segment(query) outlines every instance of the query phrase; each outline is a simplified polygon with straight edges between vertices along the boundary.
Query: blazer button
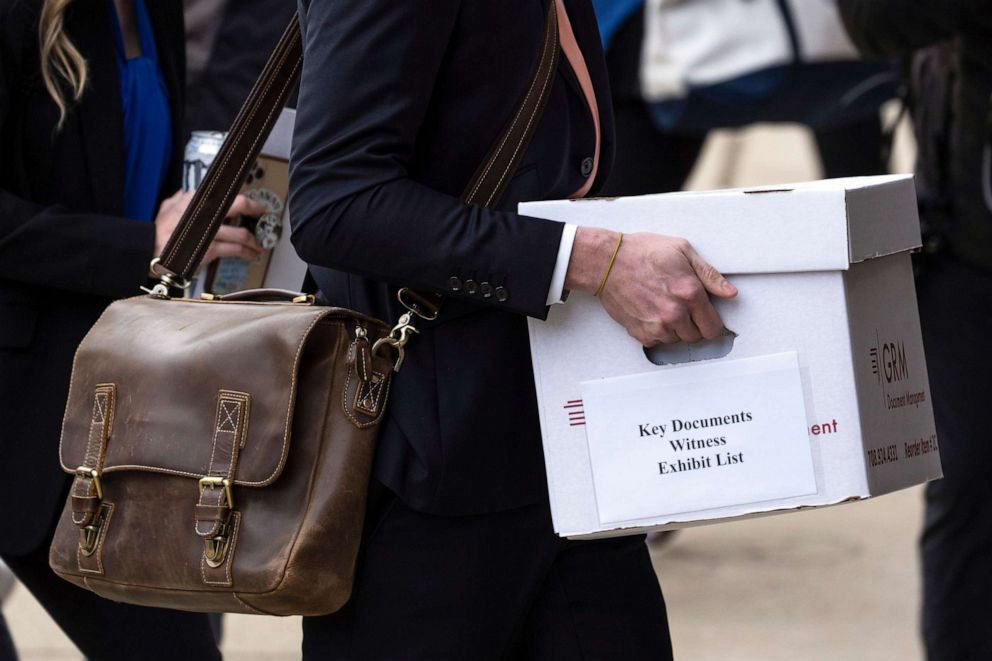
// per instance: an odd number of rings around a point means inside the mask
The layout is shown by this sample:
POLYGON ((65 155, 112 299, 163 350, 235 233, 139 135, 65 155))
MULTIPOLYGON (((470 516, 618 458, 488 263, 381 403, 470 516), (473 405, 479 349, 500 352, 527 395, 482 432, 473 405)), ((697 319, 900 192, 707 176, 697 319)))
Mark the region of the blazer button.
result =
POLYGON ((467 279, 464 283, 465 292, 471 295, 475 295, 478 290, 478 286, 476 282, 471 279, 467 279))
POLYGON ((453 276, 449 278, 449 287, 453 292, 457 292, 461 290, 462 286, 462 281, 457 276, 453 276))
POLYGON ((584 158, 581 163, 581 175, 587 178, 591 175, 594 167, 594 159, 590 157, 584 158))
POLYGON ((507 301, 509 297, 509 293, 507 289, 501 286, 496 288, 495 291, 496 300, 502 303, 507 301))

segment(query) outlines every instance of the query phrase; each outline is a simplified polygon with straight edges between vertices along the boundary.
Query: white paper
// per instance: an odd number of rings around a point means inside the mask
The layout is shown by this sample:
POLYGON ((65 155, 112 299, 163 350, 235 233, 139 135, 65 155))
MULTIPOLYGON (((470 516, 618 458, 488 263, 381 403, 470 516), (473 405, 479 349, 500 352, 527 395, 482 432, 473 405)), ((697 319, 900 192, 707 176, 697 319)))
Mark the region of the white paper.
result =
POLYGON ((817 493, 803 391, 797 353, 790 352, 737 360, 716 362, 661 370, 639 375, 583 382, 581 386, 586 417, 586 430, 600 523, 613 523, 817 493))

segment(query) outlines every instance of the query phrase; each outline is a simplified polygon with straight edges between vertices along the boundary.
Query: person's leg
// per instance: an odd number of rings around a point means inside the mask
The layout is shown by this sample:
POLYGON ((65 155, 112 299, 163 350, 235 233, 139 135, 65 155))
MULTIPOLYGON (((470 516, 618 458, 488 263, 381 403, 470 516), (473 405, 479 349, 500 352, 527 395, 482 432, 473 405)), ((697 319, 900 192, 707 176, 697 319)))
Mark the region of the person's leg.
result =
POLYGON ((328 616, 303 618, 303 661, 338 661, 375 659, 379 661, 462 660, 484 661, 505 658, 510 643, 535 597, 554 558, 557 541, 551 530, 547 503, 486 515, 458 517, 433 516, 411 510, 390 494, 371 522, 362 550, 351 600, 340 612, 328 616))
POLYGON ((615 104, 615 159, 610 176, 603 189, 596 194, 603 196, 624 196, 671 192, 681 190, 690 174, 705 141, 705 136, 685 136, 660 132, 652 119, 644 103, 638 100, 616 99, 615 104))
POLYGON ((53 573, 48 564, 48 549, 42 547, 25 556, 4 556, 3 560, 89 661, 119 661, 126 658, 142 659, 147 661, 189 659, 208 661, 221 658, 206 615, 128 605, 106 600, 63 580, 53 573))
POLYGON ((553 532, 548 503, 491 514, 461 517, 441 517, 415 512, 393 496, 371 520, 359 564, 352 599, 338 614, 304 619, 303 661, 363 659, 417 661, 522 659, 532 649, 538 627, 542 641, 575 641, 575 623, 586 630, 577 641, 585 655, 560 658, 671 658, 663 600, 642 538, 575 543, 561 540, 553 532), (568 590, 573 618, 564 616, 556 597, 560 589, 568 590), (624 657, 632 644, 641 652, 624 657))
POLYGON ((0 613, 0 661, 17 661, 17 654, 8 628, 2 613, 0 613))
POLYGON ((826 178, 879 175, 887 173, 888 166, 883 160, 883 128, 880 116, 876 113, 844 125, 820 130, 814 132, 824 172, 826 178))
POLYGON ((922 630, 929 661, 951 661, 992 658, 992 631, 987 624, 992 613, 992 485, 987 471, 992 459, 992 437, 987 426, 988 398, 987 376, 992 368, 992 274, 969 267, 945 255, 924 263, 918 281, 919 304, 944 478, 927 486, 925 523, 921 543, 923 578, 922 630))
POLYGON ((553 565, 539 598, 529 615, 514 658, 538 661, 585 659, 622 659, 632 661, 670 661, 673 656, 665 603, 642 535, 590 542, 567 542, 553 565))

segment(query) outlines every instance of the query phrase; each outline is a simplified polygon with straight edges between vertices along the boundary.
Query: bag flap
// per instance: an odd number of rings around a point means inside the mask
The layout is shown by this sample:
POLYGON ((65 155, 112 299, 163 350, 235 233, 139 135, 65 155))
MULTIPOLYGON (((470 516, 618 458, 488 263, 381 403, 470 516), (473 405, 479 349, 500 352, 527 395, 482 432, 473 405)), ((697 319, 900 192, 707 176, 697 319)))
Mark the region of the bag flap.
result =
MULTIPOLYGON (((301 356, 318 322, 344 318, 348 311, 318 306, 184 300, 160 300, 139 296, 111 304, 77 350, 60 443, 60 458, 63 469, 71 473, 85 462, 97 387, 113 385, 115 399, 103 472, 142 470, 200 478, 206 475, 213 459, 214 431, 231 422, 232 404, 239 407, 237 429, 242 435, 235 484, 246 486, 266 486, 279 477, 288 452, 301 356)), ((320 333, 321 341, 342 342, 346 334, 320 333)))

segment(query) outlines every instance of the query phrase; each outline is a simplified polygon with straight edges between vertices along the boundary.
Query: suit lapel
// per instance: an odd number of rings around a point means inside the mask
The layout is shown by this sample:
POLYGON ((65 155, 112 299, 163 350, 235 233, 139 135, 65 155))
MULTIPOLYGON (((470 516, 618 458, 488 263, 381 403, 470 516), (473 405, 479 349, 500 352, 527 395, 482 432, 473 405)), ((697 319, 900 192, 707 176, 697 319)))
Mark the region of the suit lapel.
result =
POLYGON ((115 37, 108 4, 103 0, 84 0, 71 4, 67 18, 67 29, 77 47, 86 60, 89 68, 89 81, 78 108, 81 134, 90 178, 95 209, 110 215, 122 215, 125 163, 123 136, 123 116, 116 51, 113 46, 115 37))

